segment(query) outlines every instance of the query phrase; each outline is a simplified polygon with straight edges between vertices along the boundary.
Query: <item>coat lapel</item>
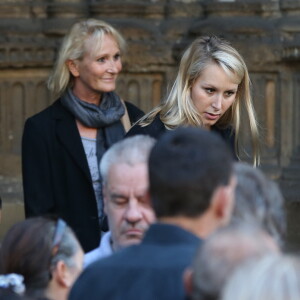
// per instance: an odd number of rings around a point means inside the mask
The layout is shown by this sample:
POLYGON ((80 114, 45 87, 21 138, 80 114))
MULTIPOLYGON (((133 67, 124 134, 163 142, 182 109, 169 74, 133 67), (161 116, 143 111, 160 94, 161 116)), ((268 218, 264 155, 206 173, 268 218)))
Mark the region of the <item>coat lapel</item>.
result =
POLYGON ((72 158, 74 162, 83 172, 90 182, 92 182, 87 160, 82 143, 76 124, 74 117, 61 105, 60 101, 58 101, 54 111, 55 125, 56 123, 55 129, 58 139, 65 148, 68 153, 72 158))

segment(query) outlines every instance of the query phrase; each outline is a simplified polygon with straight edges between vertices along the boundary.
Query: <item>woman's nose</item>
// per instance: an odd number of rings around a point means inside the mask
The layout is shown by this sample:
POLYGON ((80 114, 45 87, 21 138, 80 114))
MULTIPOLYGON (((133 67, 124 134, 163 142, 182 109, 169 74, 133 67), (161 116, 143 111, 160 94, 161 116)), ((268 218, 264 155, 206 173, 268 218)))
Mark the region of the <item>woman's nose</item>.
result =
POLYGON ((118 71, 117 62, 116 62, 112 60, 111 62, 110 60, 107 71, 111 73, 117 73, 118 71))
POLYGON ((218 109, 218 110, 221 109, 223 97, 221 94, 216 94, 215 96, 212 104, 213 108, 218 109))

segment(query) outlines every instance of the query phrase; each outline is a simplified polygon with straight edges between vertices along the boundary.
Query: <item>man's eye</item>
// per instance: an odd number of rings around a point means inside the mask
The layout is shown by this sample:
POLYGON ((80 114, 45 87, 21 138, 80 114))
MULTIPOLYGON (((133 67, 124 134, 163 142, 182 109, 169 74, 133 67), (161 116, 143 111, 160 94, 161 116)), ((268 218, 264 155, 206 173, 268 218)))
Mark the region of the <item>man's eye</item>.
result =
POLYGON ((115 198, 114 201, 115 204, 119 205, 123 205, 127 203, 128 202, 126 198, 115 198))

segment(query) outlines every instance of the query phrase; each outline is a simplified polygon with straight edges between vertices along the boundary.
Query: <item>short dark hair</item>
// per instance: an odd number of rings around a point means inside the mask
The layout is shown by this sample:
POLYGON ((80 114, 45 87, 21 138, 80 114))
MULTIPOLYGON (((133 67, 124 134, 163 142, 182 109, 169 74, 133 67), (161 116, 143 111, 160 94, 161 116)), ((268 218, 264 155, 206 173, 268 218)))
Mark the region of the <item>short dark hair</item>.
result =
POLYGON ((163 134, 151 151, 149 161, 149 169, 150 191, 154 210, 157 217, 176 216, 182 215, 183 216, 194 217, 202 214, 209 206, 213 193, 218 186, 228 184, 232 173, 233 163, 232 155, 229 148, 221 138, 215 133, 203 129, 192 127, 182 127, 163 134))

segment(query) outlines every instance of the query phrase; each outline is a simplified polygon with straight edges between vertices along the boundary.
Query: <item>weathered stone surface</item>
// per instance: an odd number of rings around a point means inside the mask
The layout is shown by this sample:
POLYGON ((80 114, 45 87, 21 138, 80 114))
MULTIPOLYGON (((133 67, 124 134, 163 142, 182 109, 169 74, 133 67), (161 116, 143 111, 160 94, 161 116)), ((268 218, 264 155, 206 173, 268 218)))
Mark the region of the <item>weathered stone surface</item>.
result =
MULTIPOLYGON (((128 51, 124 55, 123 73, 120 77, 117 90, 123 98, 131 101, 147 111, 159 103, 164 96, 167 88, 175 77, 180 57, 186 46, 199 35, 213 34, 226 38, 241 52, 248 66, 253 84, 253 97, 262 133, 262 169, 270 177, 279 181, 286 198, 289 221, 289 243, 295 245, 300 244, 300 233, 297 221, 298 216, 300 165, 299 158, 300 136, 300 2, 296 0, 275 1, 271 0, 238 0, 229 2, 217 0, 142 0, 138 1, 124 0, 95 0, 91 1, 79 0, 34 0, 30 1, 18 0, 3 0, 0 4, 0 170, 0 193, 5 203, 4 210, 17 199, 22 207, 20 152, 21 137, 25 119, 50 104, 53 100, 46 88, 45 83, 54 62, 59 46, 64 35, 73 23, 79 19, 91 17, 102 19, 112 24, 121 31, 128 43, 128 51)), ((251 153, 251 147, 246 133, 244 139, 247 151, 251 153)), ((23 215, 18 213, 16 219, 23 215)), ((242 158, 248 160, 247 155, 242 158)))

